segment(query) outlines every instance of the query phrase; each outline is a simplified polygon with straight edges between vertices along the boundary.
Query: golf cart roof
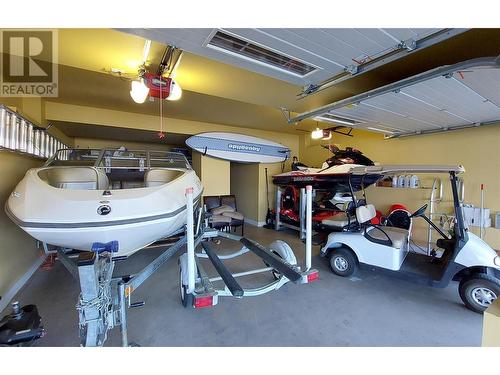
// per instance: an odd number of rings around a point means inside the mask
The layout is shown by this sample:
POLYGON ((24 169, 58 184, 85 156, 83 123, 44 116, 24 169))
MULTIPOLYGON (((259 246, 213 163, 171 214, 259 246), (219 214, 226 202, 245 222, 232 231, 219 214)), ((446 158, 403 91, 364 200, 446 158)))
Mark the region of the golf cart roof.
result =
POLYGON ((350 173, 354 175, 377 174, 384 175, 388 174, 411 173, 447 173, 454 172, 455 174, 459 174, 465 172, 464 167, 460 165, 456 166, 448 165, 408 165, 402 164, 400 165, 381 165, 371 166, 355 167, 350 170, 350 173))

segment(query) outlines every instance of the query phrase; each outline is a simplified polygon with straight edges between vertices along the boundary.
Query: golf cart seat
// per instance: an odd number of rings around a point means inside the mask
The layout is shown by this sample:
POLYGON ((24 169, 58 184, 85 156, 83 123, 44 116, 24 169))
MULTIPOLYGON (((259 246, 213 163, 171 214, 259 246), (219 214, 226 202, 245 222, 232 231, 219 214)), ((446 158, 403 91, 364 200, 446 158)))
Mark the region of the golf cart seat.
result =
POLYGON ((325 225, 337 228, 343 228, 347 226, 352 222, 347 215, 347 214, 342 212, 321 221, 322 224, 325 225))
POLYGON ((361 206, 356 208, 356 218, 360 224, 367 224, 365 228, 365 238, 372 242, 392 247, 396 249, 400 249, 404 247, 408 240, 409 232, 408 230, 402 228, 371 225, 370 220, 376 216, 376 211, 374 205, 368 204, 370 205, 361 206))
POLYGON ((391 241, 391 245, 393 248, 400 249, 403 247, 407 240, 409 232, 405 229, 394 227, 388 227, 372 226, 367 228, 366 235, 369 240, 378 240, 373 242, 386 243, 388 238, 388 236, 391 241))

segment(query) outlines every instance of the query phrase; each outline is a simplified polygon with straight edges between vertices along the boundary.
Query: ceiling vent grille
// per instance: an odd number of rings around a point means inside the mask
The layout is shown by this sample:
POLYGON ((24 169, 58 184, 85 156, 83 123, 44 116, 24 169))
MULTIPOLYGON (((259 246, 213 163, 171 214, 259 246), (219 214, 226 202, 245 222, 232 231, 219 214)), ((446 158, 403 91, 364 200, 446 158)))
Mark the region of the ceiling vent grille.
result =
POLYGON ((297 59, 272 50, 266 47, 258 45, 255 43, 221 31, 217 31, 209 41, 207 46, 248 60, 259 64, 264 65, 290 73, 300 77, 303 77, 312 72, 319 69, 311 65, 297 59))

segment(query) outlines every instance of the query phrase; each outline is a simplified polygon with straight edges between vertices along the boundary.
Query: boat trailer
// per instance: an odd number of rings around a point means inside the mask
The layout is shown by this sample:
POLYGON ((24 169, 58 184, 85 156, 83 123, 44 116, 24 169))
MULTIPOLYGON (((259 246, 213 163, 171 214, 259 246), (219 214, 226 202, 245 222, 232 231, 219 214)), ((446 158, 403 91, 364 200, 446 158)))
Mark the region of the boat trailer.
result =
POLYGON ((81 292, 76 307, 79 314, 79 330, 82 346, 102 346, 106 340, 108 330, 120 327, 122 346, 130 346, 127 330, 127 309, 144 306, 144 302, 132 302, 131 298, 134 291, 162 265, 176 254, 186 244, 187 251, 179 257, 181 301, 186 308, 201 308, 217 305, 218 297, 231 296, 239 298, 264 294, 277 289, 290 281, 299 284, 307 283, 317 280, 319 276, 318 271, 311 268, 312 248, 312 188, 308 185, 306 196, 307 205, 305 267, 301 269, 290 246, 283 241, 277 240, 270 245, 269 249, 247 238, 209 228, 205 216, 204 209, 200 207, 195 218, 192 187, 186 190, 187 221, 184 234, 175 243, 168 245, 160 255, 136 274, 119 276, 113 276, 115 263, 128 257, 113 257, 113 252, 117 251, 117 243, 97 244, 93 252, 76 252, 69 249, 57 249, 58 257, 61 262, 80 283, 81 292), (235 258, 250 252, 258 256, 267 267, 232 274, 224 265, 223 260, 235 258), (258 288, 243 289, 235 279, 264 272, 271 272, 274 277, 274 281, 258 288), (240 250, 228 255, 218 255, 212 245, 212 240, 219 237, 240 242, 242 246, 240 250), (202 264, 201 259, 209 259, 220 276, 209 277, 202 264), (213 284, 218 281, 224 281, 224 289, 217 289, 213 284))

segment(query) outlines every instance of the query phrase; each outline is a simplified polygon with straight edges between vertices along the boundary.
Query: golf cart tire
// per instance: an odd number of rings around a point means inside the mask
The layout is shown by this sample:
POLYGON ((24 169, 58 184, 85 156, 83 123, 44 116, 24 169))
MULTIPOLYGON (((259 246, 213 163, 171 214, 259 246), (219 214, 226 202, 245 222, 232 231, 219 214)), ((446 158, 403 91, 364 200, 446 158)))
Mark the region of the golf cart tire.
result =
POLYGON ((492 276, 488 275, 484 273, 477 273, 466 278, 462 279, 459 285, 459 293, 462 300, 466 307, 473 311, 477 313, 482 313, 486 310, 487 306, 482 305, 475 301, 472 294, 473 290, 477 288, 486 288, 494 292, 498 298, 500 295, 500 280, 492 276))
POLYGON ((356 271, 358 267, 358 260, 353 251, 348 248, 344 247, 333 249, 330 252, 330 257, 329 259, 330 267, 333 273, 339 276, 345 277, 349 277, 353 275, 356 271))
POLYGON ((194 298, 193 294, 187 293, 187 286, 183 284, 182 275, 182 271, 180 268, 179 272, 179 276, 180 294, 181 304, 182 302, 183 307, 188 308, 193 308, 194 304, 194 298))

